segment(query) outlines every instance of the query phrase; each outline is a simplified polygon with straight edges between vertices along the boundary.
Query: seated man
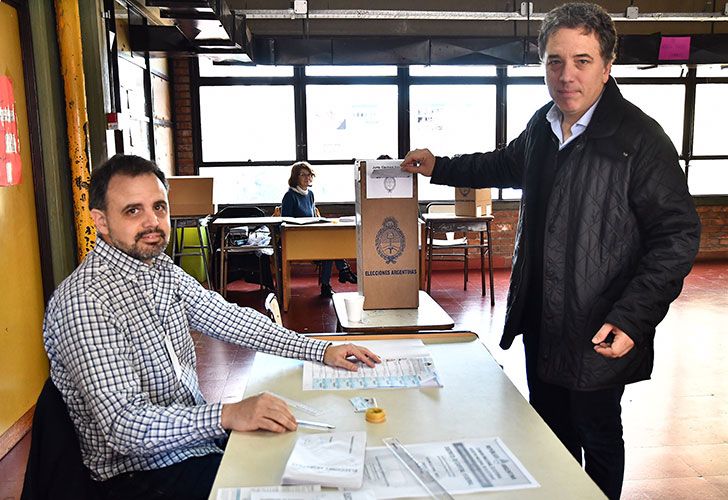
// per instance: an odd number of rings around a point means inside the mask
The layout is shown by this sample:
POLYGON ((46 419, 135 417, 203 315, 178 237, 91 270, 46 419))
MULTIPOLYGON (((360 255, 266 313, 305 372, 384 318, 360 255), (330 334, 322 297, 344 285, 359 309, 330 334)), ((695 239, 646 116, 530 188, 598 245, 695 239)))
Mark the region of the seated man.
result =
POLYGON ((60 285, 49 302, 44 323, 44 342, 50 361, 52 379, 61 392, 78 434, 84 461, 105 498, 207 498, 218 467, 227 430, 250 431, 258 429, 279 432, 296 430, 296 420, 282 400, 265 393, 232 404, 206 403, 200 391, 196 370, 195 348, 189 329, 260 351, 295 358, 322 361, 328 365, 357 370, 357 365, 346 358, 352 356, 372 367, 380 359, 366 349, 349 344, 338 346, 304 337, 276 325, 256 311, 226 302, 219 294, 205 289, 164 255, 170 234, 166 177, 155 164, 139 157, 117 155, 92 172, 89 203, 99 238, 84 262, 60 285))

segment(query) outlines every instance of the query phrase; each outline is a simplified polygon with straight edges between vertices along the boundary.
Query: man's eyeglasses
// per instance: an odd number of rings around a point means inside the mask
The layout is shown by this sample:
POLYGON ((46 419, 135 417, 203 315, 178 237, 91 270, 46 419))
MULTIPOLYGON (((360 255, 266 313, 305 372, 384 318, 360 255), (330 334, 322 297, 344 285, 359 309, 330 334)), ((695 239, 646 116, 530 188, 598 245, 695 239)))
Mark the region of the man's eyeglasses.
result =
POLYGON ((302 173, 304 172, 300 173, 299 174, 300 177, 310 178, 314 177, 314 174, 310 173, 302 173))

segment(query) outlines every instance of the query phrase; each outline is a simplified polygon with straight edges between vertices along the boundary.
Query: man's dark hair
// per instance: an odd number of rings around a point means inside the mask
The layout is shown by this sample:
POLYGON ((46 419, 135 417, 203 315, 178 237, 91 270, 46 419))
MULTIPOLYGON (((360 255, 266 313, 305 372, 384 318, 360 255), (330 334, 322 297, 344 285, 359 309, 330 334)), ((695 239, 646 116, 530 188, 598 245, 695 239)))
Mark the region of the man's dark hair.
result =
POLYGON ((131 177, 147 174, 153 174, 160 180, 168 191, 169 186, 165 175, 154 162, 135 155, 128 155, 116 154, 100 166, 93 169, 90 180, 89 195, 89 209, 106 210, 106 196, 110 180, 117 175, 123 175, 131 177))
POLYGON ((555 8, 546 14, 543 20, 538 37, 538 43, 539 57, 543 59, 547 43, 550 36, 561 28, 581 29, 588 34, 594 33, 599 42, 602 59, 607 63, 612 62, 616 55, 616 47, 617 35, 614 23, 610 16, 601 6, 590 3, 568 3, 555 8))

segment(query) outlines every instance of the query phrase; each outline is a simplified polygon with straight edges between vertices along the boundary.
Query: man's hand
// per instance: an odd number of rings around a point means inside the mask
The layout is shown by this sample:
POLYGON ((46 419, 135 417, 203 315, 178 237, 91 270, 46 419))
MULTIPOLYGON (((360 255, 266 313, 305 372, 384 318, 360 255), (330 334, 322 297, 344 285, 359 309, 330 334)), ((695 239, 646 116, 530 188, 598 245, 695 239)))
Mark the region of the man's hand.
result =
POLYGON ((358 371, 358 365, 346 358, 353 357, 370 367, 374 367, 375 363, 381 362, 381 359, 375 354, 363 347, 352 344, 344 344, 342 345, 329 345, 325 351, 323 361, 326 365, 343 368, 352 371, 358 371))
POLYGON ((286 403, 280 399, 268 393, 263 393, 248 398, 236 403, 223 405, 221 421, 223 429, 242 431, 266 430, 279 433, 297 430, 296 420, 290 411, 286 403))
POLYGON ((595 351, 601 355, 610 358, 619 358, 625 356, 634 346, 634 341, 624 331, 609 323, 605 323, 599 330, 593 338, 592 341, 595 351), (613 338, 611 342, 607 342, 607 337, 613 333, 613 338))
POLYGON ((408 152, 401 164, 401 170, 412 173, 417 173, 429 177, 431 176, 435 165, 435 156, 427 149, 418 149, 408 152))

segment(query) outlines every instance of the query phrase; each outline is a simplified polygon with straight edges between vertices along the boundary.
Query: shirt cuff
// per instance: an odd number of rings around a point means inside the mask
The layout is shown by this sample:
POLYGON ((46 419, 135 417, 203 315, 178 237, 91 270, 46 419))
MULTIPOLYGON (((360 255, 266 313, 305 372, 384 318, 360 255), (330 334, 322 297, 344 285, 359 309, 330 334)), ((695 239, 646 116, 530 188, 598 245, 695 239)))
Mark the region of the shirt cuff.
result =
POLYGON ((216 438, 223 437, 227 435, 226 429, 222 425, 222 413, 223 403, 219 402, 217 403, 213 403, 206 405, 205 412, 206 419, 209 423, 209 427, 212 433, 209 437, 216 438))

